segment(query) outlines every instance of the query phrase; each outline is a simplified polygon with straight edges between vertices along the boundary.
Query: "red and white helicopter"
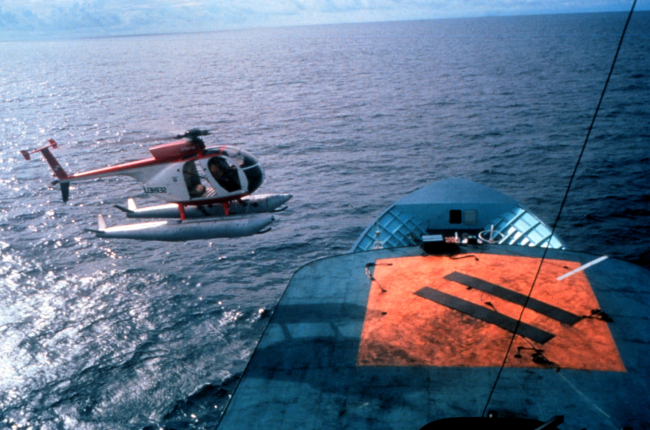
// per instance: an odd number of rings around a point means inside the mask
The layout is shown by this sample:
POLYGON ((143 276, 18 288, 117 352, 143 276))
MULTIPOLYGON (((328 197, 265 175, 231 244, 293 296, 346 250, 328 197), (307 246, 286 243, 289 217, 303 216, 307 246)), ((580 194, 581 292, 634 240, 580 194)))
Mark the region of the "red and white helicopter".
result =
POLYGON ((249 152, 235 147, 225 146, 206 148, 201 136, 209 135, 208 131, 193 129, 177 137, 177 141, 149 148, 150 158, 68 175, 50 150, 57 148, 57 143, 51 138, 46 146, 28 151, 20 151, 27 161, 33 153, 41 152, 53 170, 61 189, 64 202, 68 200, 70 183, 92 179, 118 175, 129 176, 143 183, 145 192, 170 203, 142 208, 137 208, 133 199, 129 199, 127 208, 115 205, 132 218, 180 218, 180 221, 160 221, 111 227, 106 227, 103 217, 99 215, 99 228, 90 230, 100 237, 176 241, 222 237, 239 237, 268 231, 267 226, 275 219, 268 213, 286 209, 284 205, 292 196, 288 194, 250 195, 260 187, 265 177, 257 159, 249 152), (193 221, 185 221, 189 217, 193 221))

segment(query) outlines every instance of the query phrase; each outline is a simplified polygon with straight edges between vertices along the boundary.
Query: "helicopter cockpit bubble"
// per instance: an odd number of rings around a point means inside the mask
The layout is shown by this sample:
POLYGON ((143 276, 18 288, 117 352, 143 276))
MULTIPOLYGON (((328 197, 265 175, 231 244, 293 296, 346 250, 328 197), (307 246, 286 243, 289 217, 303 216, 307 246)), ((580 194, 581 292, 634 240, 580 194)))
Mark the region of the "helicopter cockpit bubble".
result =
MULTIPOLYGON (((247 192, 251 193, 258 189, 262 185, 264 178, 263 172, 256 157, 249 152, 243 149, 227 146, 229 147, 222 147, 218 153, 220 155, 227 157, 242 170, 248 183, 247 192)), ((211 150, 207 150, 205 154, 210 154, 211 150)))

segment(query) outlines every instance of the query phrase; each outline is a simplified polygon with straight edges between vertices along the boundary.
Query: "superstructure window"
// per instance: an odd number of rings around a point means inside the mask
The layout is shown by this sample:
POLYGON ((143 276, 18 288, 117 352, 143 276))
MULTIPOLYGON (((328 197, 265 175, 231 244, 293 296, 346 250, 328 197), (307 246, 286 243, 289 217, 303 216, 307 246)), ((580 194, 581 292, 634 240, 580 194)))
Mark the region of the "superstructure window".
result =
POLYGON ((473 225, 477 223, 477 210, 465 210, 463 215, 464 219, 464 223, 467 225, 473 225))
POLYGON ((461 224, 462 222, 462 214, 461 210, 450 210, 449 215, 449 223, 452 224, 461 224))

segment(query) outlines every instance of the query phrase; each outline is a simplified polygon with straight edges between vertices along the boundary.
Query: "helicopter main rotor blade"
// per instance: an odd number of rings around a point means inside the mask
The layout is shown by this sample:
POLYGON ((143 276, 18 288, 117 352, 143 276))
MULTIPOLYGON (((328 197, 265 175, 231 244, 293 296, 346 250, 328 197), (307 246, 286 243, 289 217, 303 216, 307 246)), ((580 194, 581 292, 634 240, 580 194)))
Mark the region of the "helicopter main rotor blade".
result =
POLYGON ((185 138, 189 138, 191 139, 203 136, 206 136, 211 134, 210 130, 204 130, 196 128, 193 128, 180 135, 176 135, 175 138, 180 139, 185 138))

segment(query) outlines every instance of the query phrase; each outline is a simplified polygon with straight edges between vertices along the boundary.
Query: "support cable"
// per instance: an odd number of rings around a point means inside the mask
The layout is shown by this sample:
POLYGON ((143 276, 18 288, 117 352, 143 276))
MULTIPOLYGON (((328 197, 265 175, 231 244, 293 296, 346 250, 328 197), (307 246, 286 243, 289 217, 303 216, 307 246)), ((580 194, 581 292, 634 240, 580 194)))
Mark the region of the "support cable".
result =
MULTIPOLYGON (((634 0, 621 35, 611 67, 587 133, 585 140, 583 144, 573 171, 566 189, 565 194, 552 227, 551 232, 551 237, 553 237, 569 194, 571 187, 587 145, 590 135, 609 83, 626 31, 634 10, 637 0, 634 0)), ((537 281, 549 247, 545 247, 536 273, 532 284, 523 306, 512 335, 505 355, 502 363, 491 390, 481 416, 484 417, 485 415, 498 382, 506 363, 513 344, 525 310, 537 281)))

